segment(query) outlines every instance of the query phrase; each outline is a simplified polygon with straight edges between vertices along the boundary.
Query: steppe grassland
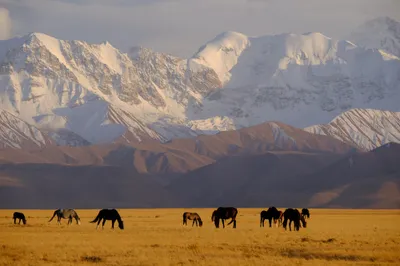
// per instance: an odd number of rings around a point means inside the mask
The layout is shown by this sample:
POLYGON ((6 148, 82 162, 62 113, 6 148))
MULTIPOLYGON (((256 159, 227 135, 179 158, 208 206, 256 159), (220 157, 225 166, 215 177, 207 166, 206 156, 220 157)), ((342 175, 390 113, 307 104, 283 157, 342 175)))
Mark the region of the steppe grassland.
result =
POLYGON ((104 230, 96 230, 94 224, 89 223, 97 214, 99 210, 77 210, 82 220, 81 226, 74 224, 67 226, 65 219, 59 227, 54 219, 51 224, 47 222, 55 210, 22 210, 27 217, 28 222, 26 226, 12 224, 12 214, 15 210, 0 210, 0 265, 185 265, 342 265, 400 265, 400 210, 311 210, 311 218, 306 229, 302 229, 298 232, 285 231, 281 228, 259 228, 259 213, 262 209, 247 209, 239 208, 238 223, 236 230, 231 227, 215 229, 210 218, 212 209, 120 209, 119 211, 124 220, 126 230, 110 229, 111 223, 107 222, 104 230), (201 228, 182 226, 182 215, 183 211, 197 211, 203 219, 205 225, 201 228))

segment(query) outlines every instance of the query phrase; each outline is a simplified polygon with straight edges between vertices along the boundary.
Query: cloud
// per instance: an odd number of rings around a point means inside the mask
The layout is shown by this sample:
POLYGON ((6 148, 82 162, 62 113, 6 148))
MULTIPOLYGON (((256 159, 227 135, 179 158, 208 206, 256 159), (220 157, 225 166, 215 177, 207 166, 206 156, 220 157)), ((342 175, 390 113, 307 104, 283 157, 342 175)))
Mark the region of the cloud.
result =
POLYGON ((191 56, 203 44, 222 32, 230 30, 238 31, 250 36, 255 36, 288 32, 300 33, 314 31, 319 31, 330 37, 340 38, 366 20, 381 16, 389 16, 400 21, 400 0, 240 0, 82 0, 0 0, 0 6, 5 6, 10 12, 13 19, 13 34, 21 35, 30 32, 42 32, 63 39, 79 39, 95 43, 108 41, 116 47, 126 51, 134 45, 140 45, 154 49, 158 51, 185 57, 191 56))
POLYGON ((9 15, 9 11, 5 8, 0 7, 0 40, 2 40, 10 38, 11 34, 11 20, 9 15))

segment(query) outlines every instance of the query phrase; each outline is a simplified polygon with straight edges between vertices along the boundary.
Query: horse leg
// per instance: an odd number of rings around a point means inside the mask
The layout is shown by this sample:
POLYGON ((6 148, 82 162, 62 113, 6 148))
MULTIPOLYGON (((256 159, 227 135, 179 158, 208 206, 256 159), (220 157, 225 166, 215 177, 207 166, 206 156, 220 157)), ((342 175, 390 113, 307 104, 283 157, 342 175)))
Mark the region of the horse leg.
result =
POLYGON ((106 219, 103 219, 102 226, 103 231, 104 229, 104 224, 105 226, 106 219))
MULTIPOLYGON (((192 223, 192 227, 193 227, 196 221, 196 219, 194 219, 192 223)), ((197 226, 197 223, 196 224, 197 226)))
POLYGON ((97 230, 100 223, 102 219, 101 217, 98 221, 96 228, 96 230, 97 230))
POLYGON ((224 228, 225 228, 224 221, 224 219, 221 219, 223 227, 224 228))
POLYGON ((233 220, 233 228, 236 228, 236 220, 233 220))
POLYGON ((114 229, 114 225, 116 220, 113 219, 112 222, 112 229, 114 229))
POLYGON ((18 224, 22 223, 21 222, 21 218, 19 218, 19 223, 18 224))
POLYGON ((268 219, 269 223, 269 227, 272 227, 272 219, 270 216, 268 219))
POLYGON ((291 219, 289 222, 289 228, 291 232, 291 227, 292 221, 291 219))

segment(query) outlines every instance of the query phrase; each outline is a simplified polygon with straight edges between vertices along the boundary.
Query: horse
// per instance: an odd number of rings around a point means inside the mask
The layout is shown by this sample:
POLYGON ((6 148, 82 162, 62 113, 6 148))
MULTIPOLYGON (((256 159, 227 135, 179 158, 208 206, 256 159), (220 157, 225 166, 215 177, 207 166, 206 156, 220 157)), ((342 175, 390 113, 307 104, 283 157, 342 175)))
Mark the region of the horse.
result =
POLYGON ((293 221, 294 225, 294 229, 298 232, 301 226, 300 224, 300 220, 304 228, 306 228, 306 222, 304 218, 297 209, 287 208, 283 214, 284 217, 283 226, 285 229, 286 230, 288 219, 289 221, 289 228, 291 232, 291 224, 293 221))
POLYGON ((16 224, 16 219, 19 219, 18 225, 19 223, 20 225, 21 219, 24 225, 26 224, 26 219, 24 214, 19 212, 14 212, 13 215, 14 224, 16 224))
POLYGON ((310 216, 310 213, 308 209, 307 208, 303 208, 301 212, 301 214, 304 218, 304 219, 308 218, 309 220, 310 216))
POLYGON ((212 213, 212 220, 215 224, 216 228, 219 228, 219 220, 221 219, 223 227, 225 229, 224 220, 231 218, 232 220, 226 225, 233 223, 233 228, 236 228, 236 217, 238 212, 236 208, 232 207, 220 207, 212 213))
POLYGON ((124 224, 122 219, 121 218, 121 217, 116 209, 104 209, 100 210, 96 218, 92 221, 90 223, 97 223, 96 230, 103 219, 102 225, 102 229, 104 229, 104 227, 106 220, 111 220, 112 224, 111 228, 114 229, 115 220, 116 221, 118 221, 118 226, 122 231, 124 228, 124 224))
POLYGON ((184 212, 183 215, 183 225, 187 225, 187 220, 193 220, 192 226, 192 228, 195 223, 197 227, 198 226, 202 227, 203 223, 200 216, 196 213, 184 212))
POLYGON ((57 215, 57 224, 61 225, 61 219, 68 219, 68 223, 66 224, 72 224, 72 218, 74 218, 75 219, 77 224, 80 225, 80 219, 78 215, 74 209, 58 209, 56 210, 55 210, 53 215, 51 219, 47 222, 51 222, 56 215, 57 215))
POLYGON ((260 214, 260 227, 264 227, 264 222, 267 218, 269 221, 269 227, 272 227, 272 219, 274 220, 274 224, 276 225, 278 220, 278 227, 281 223, 282 222, 281 217, 282 212, 278 211, 275 207, 270 207, 267 211, 263 210, 260 214))

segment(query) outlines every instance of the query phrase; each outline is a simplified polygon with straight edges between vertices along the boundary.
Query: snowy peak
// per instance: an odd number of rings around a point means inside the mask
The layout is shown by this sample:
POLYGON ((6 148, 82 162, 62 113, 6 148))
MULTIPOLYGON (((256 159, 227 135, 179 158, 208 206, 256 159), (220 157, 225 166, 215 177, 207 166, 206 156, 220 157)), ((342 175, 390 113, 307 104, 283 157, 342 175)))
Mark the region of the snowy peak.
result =
POLYGON ((381 49, 388 53, 400 58, 400 22, 388 17, 379 17, 368 21, 361 25, 348 36, 349 39, 358 45, 368 48, 373 49, 381 49))
POLYGON ((343 113, 334 119, 329 124, 323 125, 318 125, 306 128, 305 130, 312 133, 330 136, 345 142, 353 144, 364 150, 372 150, 387 143, 394 142, 400 143, 400 112, 395 112, 367 109, 353 109, 343 113))
POLYGON ((248 47, 249 43, 249 38, 243 34, 236 32, 230 31, 221 34, 217 36, 213 39, 200 48, 198 52, 193 56, 192 60, 201 64, 208 66, 213 69, 217 74, 223 85, 230 79, 230 71, 237 63, 239 57, 243 51, 248 47))

